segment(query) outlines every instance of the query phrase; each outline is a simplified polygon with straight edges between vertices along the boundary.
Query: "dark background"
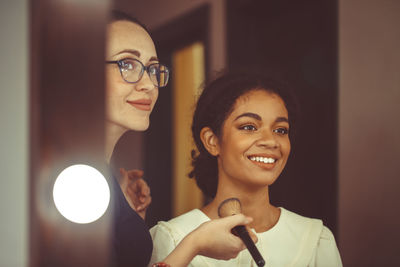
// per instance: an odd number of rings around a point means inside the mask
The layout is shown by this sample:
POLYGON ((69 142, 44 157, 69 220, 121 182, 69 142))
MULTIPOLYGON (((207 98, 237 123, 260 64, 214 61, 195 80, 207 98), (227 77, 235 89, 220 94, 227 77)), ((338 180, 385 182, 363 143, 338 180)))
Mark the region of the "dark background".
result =
MULTIPOLYGON (((270 190, 272 203, 307 216, 319 218, 336 234, 337 222, 336 204, 337 200, 337 18, 336 1, 329 0, 319 1, 308 1, 299 5, 289 1, 249 1, 229 0, 226 6, 227 40, 227 69, 264 69, 284 76, 292 85, 300 106, 298 122, 295 129, 295 138, 292 142, 292 153, 286 169, 270 190)), ((145 172, 154 195, 147 219, 150 226, 161 220, 171 219, 171 133, 172 129, 171 112, 171 88, 163 88, 156 108, 152 116, 151 126, 145 135, 145 172)), ((204 5, 154 30, 153 37, 157 44, 159 57, 168 64, 173 51, 196 40, 203 41, 209 50, 207 34, 209 7, 204 5)))

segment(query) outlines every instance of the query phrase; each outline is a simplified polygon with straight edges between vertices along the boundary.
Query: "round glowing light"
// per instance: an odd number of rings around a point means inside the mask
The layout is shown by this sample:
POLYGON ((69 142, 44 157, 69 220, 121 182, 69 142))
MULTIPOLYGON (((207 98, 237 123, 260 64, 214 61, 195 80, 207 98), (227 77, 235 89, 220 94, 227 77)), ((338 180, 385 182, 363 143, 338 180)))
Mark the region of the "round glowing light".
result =
POLYGON ((53 190, 53 196, 55 204, 58 210, 64 217, 73 222, 83 224, 93 222, 102 216, 107 209, 110 199, 110 190, 107 182, 103 175, 97 170, 91 166, 78 164, 71 166, 63 170, 56 179, 53 190))

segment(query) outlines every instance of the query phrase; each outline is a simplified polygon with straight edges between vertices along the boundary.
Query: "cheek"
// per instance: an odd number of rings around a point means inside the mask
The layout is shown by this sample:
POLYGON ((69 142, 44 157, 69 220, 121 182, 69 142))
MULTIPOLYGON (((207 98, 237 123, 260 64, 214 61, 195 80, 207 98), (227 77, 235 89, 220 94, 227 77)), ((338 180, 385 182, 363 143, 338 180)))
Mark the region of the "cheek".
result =
POLYGON ((225 136, 223 139, 224 141, 222 145, 222 149, 221 152, 228 158, 235 159, 242 156, 246 150, 250 147, 250 143, 248 139, 241 137, 243 136, 237 136, 231 135, 229 136, 225 136))
POLYGON ((121 98, 118 93, 114 88, 108 87, 107 88, 105 94, 106 99, 105 100, 105 101, 107 108, 111 108, 117 104, 119 99, 121 98))
POLYGON ((152 90, 151 94, 152 104, 153 102, 153 107, 154 107, 157 101, 159 93, 159 89, 158 88, 154 88, 156 89, 152 90))
POLYGON ((107 84, 106 89, 106 95, 105 93, 106 98, 106 102, 110 102, 109 101, 117 103, 121 103, 125 102, 132 91, 132 88, 130 84, 127 84, 123 82, 114 81, 110 80, 107 84))
POLYGON ((122 78, 119 71, 114 69, 110 69, 110 70, 106 72, 106 96, 116 98, 117 96, 121 97, 127 95, 132 89, 132 85, 125 82, 122 78))
POLYGON ((289 157, 291 150, 291 145, 290 140, 286 140, 288 141, 284 142, 283 148, 284 154, 285 152, 286 157, 289 157))
POLYGON ((106 102, 108 105, 115 101, 114 99, 118 98, 118 88, 115 82, 111 79, 107 79, 106 87, 105 92, 106 102))
POLYGON ((124 111, 126 107, 125 105, 126 97, 127 93, 126 92, 127 90, 123 88, 122 89, 120 85, 114 83, 112 86, 113 87, 107 86, 105 94, 106 99, 105 97, 106 114, 108 117, 112 117, 119 116, 116 114, 119 114, 124 111))
POLYGON ((118 82, 120 78, 120 74, 117 70, 109 68, 106 71, 106 90, 108 91, 112 89, 118 82))

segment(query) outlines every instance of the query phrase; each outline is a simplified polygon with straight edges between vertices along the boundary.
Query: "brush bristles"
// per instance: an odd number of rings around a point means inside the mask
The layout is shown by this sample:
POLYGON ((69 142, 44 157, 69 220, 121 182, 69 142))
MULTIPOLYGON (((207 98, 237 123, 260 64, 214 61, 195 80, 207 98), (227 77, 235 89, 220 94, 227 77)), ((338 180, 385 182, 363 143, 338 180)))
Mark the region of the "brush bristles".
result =
POLYGON ((227 199, 222 202, 221 203, 218 208, 218 214, 221 218, 237 214, 241 213, 241 204, 239 199, 237 198, 231 198, 227 199))

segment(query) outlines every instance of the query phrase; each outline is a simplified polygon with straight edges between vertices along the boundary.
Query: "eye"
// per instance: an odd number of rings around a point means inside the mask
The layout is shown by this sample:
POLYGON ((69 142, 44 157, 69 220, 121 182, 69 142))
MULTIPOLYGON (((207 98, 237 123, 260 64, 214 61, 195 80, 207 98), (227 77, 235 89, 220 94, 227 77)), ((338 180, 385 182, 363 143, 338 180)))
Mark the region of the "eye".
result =
POLYGON ((286 135, 290 132, 289 131, 288 129, 284 127, 279 127, 281 128, 274 129, 273 132, 278 134, 281 135, 286 135))
POLYGON ((159 65, 157 64, 152 64, 151 66, 150 64, 149 70, 149 74, 156 75, 159 71, 159 65))
POLYGON ((240 130, 251 131, 256 131, 257 129, 254 125, 248 124, 246 125, 240 126, 239 128, 240 130))
POLYGON ((121 68, 125 71, 130 71, 138 69, 140 64, 134 60, 130 59, 124 59, 119 62, 121 62, 120 64, 121 68))

